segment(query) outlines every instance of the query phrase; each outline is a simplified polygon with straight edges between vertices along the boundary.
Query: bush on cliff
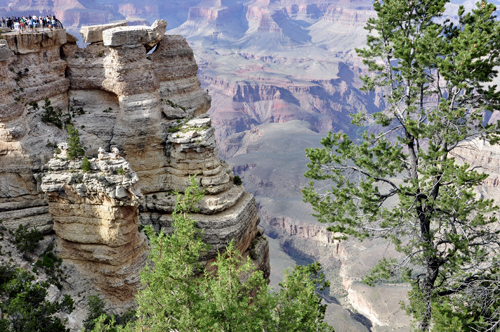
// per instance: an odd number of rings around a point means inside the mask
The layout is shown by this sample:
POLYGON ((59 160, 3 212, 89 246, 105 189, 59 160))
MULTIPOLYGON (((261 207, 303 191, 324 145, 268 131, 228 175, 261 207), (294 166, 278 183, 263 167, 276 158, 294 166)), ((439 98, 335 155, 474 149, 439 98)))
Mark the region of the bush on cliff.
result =
POLYGON ((105 309, 106 302, 98 295, 92 296, 87 296, 88 314, 86 318, 83 322, 84 331, 87 332, 94 330, 96 324, 96 320, 101 316, 106 317, 100 324, 106 326, 112 326, 116 331, 116 328, 125 326, 129 322, 134 321, 135 313, 134 311, 130 309, 126 310, 123 314, 116 317, 108 315, 107 311, 105 309))
POLYGON ((217 270, 217 274, 205 271, 206 266, 199 262, 199 258, 209 249, 202 241, 202 232, 195 227, 195 222, 190 215, 195 205, 203 197, 203 193, 198 187, 195 180, 191 177, 191 186, 186 189, 184 196, 178 195, 173 217, 174 234, 157 233, 150 227, 145 228, 151 244, 150 257, 151 263, 140 274, 143 289, 139 291, 136 321, 124 328, 116 325, 113 318, 109 319, 105 314, 95 321, 94 332, 135 331, 176 331, 181 332, 204 331, 260 332, 265 331, 333 331, 331 327, 323 322, 326 306, 321 304, 321 298, 317 292, 328 286, 319 263, 297 267, 291 272, 286 272, 279 291, 275 292, 270 289, 261 271, 257 271, 248 256, 245 260, 232 242, 228 246, 225 252, 219 253, 215 262, 210 265, 217 270))
POLYGON ((66 294, 61 301, 57 301, 49 302, 47 298, 47 290, 49 286, 49 282, 37 282, 31 273, 8 264, 2 264, 0 267, 0 297, 2 300, 0 307, 2 315, 0 318, 0 331, 11 332, 69 332, 61 319, 57 317, 58 313, 71 313, 74 309, 73 300, 66 294))
POLYGON ((91 170, 91 164, 87 157, 84 157, 82 162, 81 169, 85 172, 90 172, 91 170))
POLYGON ((67 125, 68 141, 68 149, 67 153, 68 159, 72 160, 81 157, 85 155, 85 152, 80 142, 78 130, 71 125, 67 125))
POLYGON ((35 228, 29 228, 21 224, 16 231, 9 231, 12 237, 11 242, 16 246, 17 250, 23 254, 23 258, 30 260, 27 254, 32 253, 37 247, 39 242, 43 239, 43 235, 35 228))

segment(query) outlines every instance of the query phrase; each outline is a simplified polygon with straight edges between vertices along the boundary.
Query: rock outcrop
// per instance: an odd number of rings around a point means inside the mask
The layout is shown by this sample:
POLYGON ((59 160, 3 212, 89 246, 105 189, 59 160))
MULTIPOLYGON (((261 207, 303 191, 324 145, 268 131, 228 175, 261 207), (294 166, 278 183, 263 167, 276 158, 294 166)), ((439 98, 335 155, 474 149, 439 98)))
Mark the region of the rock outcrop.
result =
POLYGON ((92 42, 84 49, 77 47, 77 39, 61 30, 24 37, 14 33, 4 34, 9 49, 13 54, 0 61, 0 188, 0 217, 11 230, 24 223, 47 233, 55 231, 58 237, 58 252, 66 261, 73 264, 114 302, 131 299, 137 286, 137 272, 144 260, 145 244, 137 229, 137 224, 151 224, 158 230, 171 231, 171 214, 174 202, 173 191, 182 192, 193 175, 206 194, 195 217, 199 227, 204 229, 204 238, 212 248, 203 259, 210 260, 231 240, 269 277, 268 244, 260 227, 255 199, 234 182, 231 167, 217 158, 214 130, 207 114, 211 101, 207 91, 200 88, 193 52, 183 37, 176 35, 165 35, 166 21, 157 21, 150 27, 102 27, 90 38, 90 32, 84 32, 92 42), (81 163, 52 158, 55 145, 67 141, 63 125, 70 122, 80 131, 80 140, 92 164, 92 172, 84 174, 78 170, 81 163), (102 153, 101 147, 106 151, 118 148, 121 158, 115 159, 102 153), (113 173, 119 165, 130 165, 124 175, 113 173))
POLYGON ((113 28, 127 26, 127 21, 119 21, 119 22, 90 26, 83 27, 79 30, 82 37, 84 43, 89 43, 103 41, 103 31, 113 28))
POLYGON ((66 159, 66 143, 62 143, 58 146, 61 152, 48 162, 39 176, 41 183, 41 188, 46 194, 49 204, 49 211, 54 219, 54 230, 58 237, 57 249, 59 257, 71 262, 79 269, 81 274, 86 275, 93 280, 99 288, 123 301, 133 300, 139 283, 138 273, 144 264, 148 247, 145 236, 138 232, 139 206, 143 199, 138 186, 139 177, 131 169, 129 163, 119 156, 117 148, 112 154, 101 151, 98 157, 90 160, 91 169, 88 173, 81 170, 82 160, 70 161, 66 159))
POLYGON ((156 21, 151 27, 143 26, 117 27, 103 31, 102 36, 104 45, 115 47, 121 46, 126 47, 135 47, 146 46, 148 50, 155 46, 163 37, 166 31, 167 23, 163 20, 156 21))
POLYGON ((40 34, 29 34, 3 33, 3 49, 7 48, 11 55, 0 60, 0 219, 8 229, 15 229, 21 224, 33 227, 44 233, 52 232, 52 217, 49 213, 47 202, 37 185, 33 172, 39 172, 43 164, 51 158, 52 152, 51 143, 65 141, 65 133, 57 127, 42 121, 44 98, 50 97, 52 109, 62 109, 67 110, 69 81, 64 75, 68 63, 60 58, 60 47, 67 42, 66 32, 61 30, 40 34))

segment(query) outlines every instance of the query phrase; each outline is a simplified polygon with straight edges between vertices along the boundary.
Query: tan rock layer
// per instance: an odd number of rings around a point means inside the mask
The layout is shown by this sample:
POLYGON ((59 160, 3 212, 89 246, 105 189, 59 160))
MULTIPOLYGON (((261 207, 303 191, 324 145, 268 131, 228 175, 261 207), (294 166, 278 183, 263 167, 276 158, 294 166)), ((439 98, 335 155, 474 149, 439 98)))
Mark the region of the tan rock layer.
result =
POLYGON ((139 286, 138 272, 144 265, 146 259, 148 247, 145 237, 138 232, 138 206, 142 198, 137 185, 138 178, 125 160, 116 154, 99 153, 99 159, 90 159, 91 167, 90 173, 84 173, 80 170, 81 161, 65 161, 60 158, 66 151, 64 145, 60 145, 64 150, 47 164, 47 171, 41 175, 41 187, 46 193, 49 203, 49 211, 54 219, 54 230, 58 236, 57 252, 60 257, 73 263, 80 272, 89 277, 100 291, 121 301, 132 301, 139 286), (120 168, 123 174, 115 174, 120 168))
POLYGON ((33 170, 39 169, 42 163, 50 158, 51 149, 46 146, 47 142, 61 139, 65 136, 61 131, 40 121, 44 99, 49 96, 55 109, 67 109, 67 91, 69 87, 69 81, 65 76, 66 62, 60 58, 60 48, 67 40, 65 31, 59 30, 42 34, 30 34, 22 35, 10 33, 3 33, 2 45, 11 51, 12 55, 0 63, 0 217, 6 227, 12 230, 21 225, 33 227, 44 233, 52 232, 52 218, 47 209, 47 202, 38 190, 36 180, 33 175, 33 170), (33 108, 32 103, 38 103, 38 109, 33 108))

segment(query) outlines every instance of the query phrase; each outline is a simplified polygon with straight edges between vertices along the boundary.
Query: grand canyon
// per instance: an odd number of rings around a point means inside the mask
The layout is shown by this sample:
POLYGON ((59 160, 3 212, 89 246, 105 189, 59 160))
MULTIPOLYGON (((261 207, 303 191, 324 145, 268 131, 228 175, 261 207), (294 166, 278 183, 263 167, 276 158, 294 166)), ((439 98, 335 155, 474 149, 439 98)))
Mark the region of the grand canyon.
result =
MULTIPOLYGON (((382 94, 362 92, 360 77, 368 72, 355 51, 366 44, 365 22, 375 15, 371 0, 156 0, 140 1, 96 0, 18 1, 0 0, 0 16, 55 13, 72 36, 56 36, 57 43, 47 46, 50 60, 41 60, 42 49, 27 49, 14 56, 15 72, 27 65, 32 73, 40 69, 41 80, 52 85, 45 91, 36 91, 28 102, 41 102, 46 95, 52 95, 57 106, 81 108, 100 119, 93 121, 86 116, 77 117, 87 149, 96 155, 101 146, 110 152, 111 146, 117 146, 124 156, 102 156, 118 163, 130 163, 130 177, 139 176, 142 192, 135 192, 132 183, 123 198, 108 197, 92 200, 90 192, 99 192, 99 187, 90 179, 85 183, 88 192, 81 196, 66 175, 71 167, 51 159, 51 170, 41 185, 48 199, 28 180, 35 169, 52 157, 46 139, 60 141, 62 137, 60 132, 23 133, 24 147, 13 144, 16 126, 3 127, 3 151, 15 151, 16 163, 30 166, 14 171, 1 159, 2 174, 8 174, 0 192, 3 218, 14 224, 34 216, 39 226, 58 233, 62 257, 70 261, 84 261, 102 289, 113 295, 115 283, 103 279, 105 259, 92 254, 104 249, 112 258, 118 245, 133 249, 138 254, 121 256, 109 274, 118 279, 121 264, 129 264, 134 270, 143 264, 143 241, 138 234, 129 234, 126 243, 112 244, 101 239, 94 239, 71 246, 67 245, 76 230, 63 224, 69 213, 80 214, 88 208, 109 200, 113 209, 130 211, 130 223, 152 224, 157 228, 168 227, 172 204, 166 193, 186 185, 186 176, 200 172, 205 176, 201 182, 209 191, 198 217, 211 235, 213 244, 224 245, 231 238, 236 238, 241 249, 247 251, 251 242, 259 238, 258 266, 268 274, 270 264, 270 283, 276 287, 286 267, 320 261, 332 286, 321 295, 328 304, 326 319, 338 331, 410 331, 410 319, 399 306, 410 287, 401 283, 383 283, 370 288, 359 281, 380 258, 396 255, 395 249, 380 239, 362 242, 351 240, 339 242, 311 215, 312 209, 302 201, 301 189, 307 184, 305 148, 317 147, 328 131, 342 131, 355 138, 358 133, 350 124, 350 114, 360 111, 371 113, 386 108, 382 94), (164 19, 167 24, 165 38, 149 56, 143 49, 123 53, 81 37, 79 31, 99 24, 127 22, 129 26, 149 24, 164 19), (186 108, 197 120, 184 126, 201 128, 200 138, 170 135, 164 143, 161 136, 175 121, 187 117, 183 112, 152 97, 156 94, 186 108), (143 107, 154 105, 164 116, 134 128, 134 112, 138 112, 137 99, 143 107), (237 218, 246 220, 237 231, 217 235, 210 223, 222 217, 233 227, 237 218), (64 186, 66 195, 78 203, 73 213, 67 209, 68 200, 56 194, 55 186, 64 186), (140 68, 116 69, 111 61, 136 61, 140 68), (232 184, 233 175, 241 176, 245 190, 232 184), (165 160, 157 152, 168 145, 171 157, 165 160), (28 66, 26 53, 41 58, 28 66), (135 135, 147 138, 147 148, 142 147, 135 135), (17 187, 16 195, 5 194, 12 185, 17 187), (4 207, 13 202, 17 204, 13 210, 4 207), (264 230, 268 241, 261 240, 264 230), (113 110, 127 111, 126 116, 113 110), (149 75, 157 78, 152 84, 149 75), (161 182, 171 186, 157 186, 161 182)), ((485 196, 496 197, 499 178, 497 150, 485 145, 473 151, 464 151, 462 155, 471 163, 486 166, 492 175, 480 190, 485 196)), ((14 82, 0 92, 3 102, 17 97, 14 82)), ((453 20, 458 4, 464 3, 469 9, 474 1, 453 1, 445 14, 453 20)), ((17 119, 22 128, 37 122, 31 114, 17 119)), ((11 64, 3 66, 2 77, 14 76, 7 70, 11 64)), ((129 297, 136 281, 132 280, 124 294, 129 297)), ((76 264, 74 273, 85 274, 85 269, 76 264)), ((73 319, 84 315, 84 305, 73 319)), ((113 188, 124 185, 114 180, 113 188)), ((36 88, 26 83, 25 90, 36 88)), ((101 167, 96 157, 96 170, 101 167)))

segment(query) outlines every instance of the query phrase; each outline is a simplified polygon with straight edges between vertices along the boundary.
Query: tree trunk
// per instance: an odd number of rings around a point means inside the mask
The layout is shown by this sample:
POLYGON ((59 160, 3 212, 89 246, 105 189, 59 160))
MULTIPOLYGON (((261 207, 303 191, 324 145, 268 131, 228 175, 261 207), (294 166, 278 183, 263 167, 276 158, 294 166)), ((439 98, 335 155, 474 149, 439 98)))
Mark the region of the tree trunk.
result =
MULTIPOLYGON (((424 208, 420 205, 417 209, 420 221, 420 228, 422 243, 421 241, 421 246, 425 248, 426 275, 422 287, 423 299, 425 308, 419 325, 419 330, 425 332, 429 331, 432 317, 432 293, 434 289, 434 285, 438 275, 440 265, 438 259, 433 252, 433 242, 431 237, 430 224, 430 212, 428 208, 424 208)), ((437 195, 437 191, 433 194, 437 195)))

